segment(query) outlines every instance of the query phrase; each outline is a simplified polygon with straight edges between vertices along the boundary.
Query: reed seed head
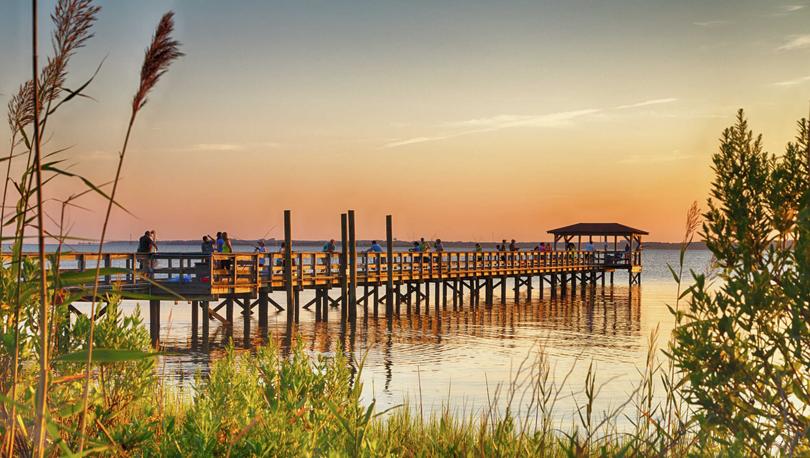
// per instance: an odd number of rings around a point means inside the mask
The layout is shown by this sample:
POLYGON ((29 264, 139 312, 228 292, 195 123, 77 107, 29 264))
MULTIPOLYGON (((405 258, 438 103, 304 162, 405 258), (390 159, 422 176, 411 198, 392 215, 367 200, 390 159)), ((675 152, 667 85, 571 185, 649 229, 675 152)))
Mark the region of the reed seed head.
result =
POLYGON ((183 55, 179 50, 180 43, 171 37, 174 27, 174 14, 171 10, 161 18, 150 46, 146 51, 142 68, 139 88, 133 99, 132 112, 134 116, 146 103, 148 94, 168 68, 172 62, 183 55))

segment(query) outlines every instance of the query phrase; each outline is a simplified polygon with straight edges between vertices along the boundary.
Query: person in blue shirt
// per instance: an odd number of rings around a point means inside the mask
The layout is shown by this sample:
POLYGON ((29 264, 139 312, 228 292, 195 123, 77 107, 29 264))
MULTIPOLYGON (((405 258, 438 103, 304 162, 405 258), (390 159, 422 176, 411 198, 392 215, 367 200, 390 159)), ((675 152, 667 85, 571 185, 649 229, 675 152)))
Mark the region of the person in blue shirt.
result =
POLYGON ((222 234, 222 232, 217 232, 216 241, 216 251, 221 253, 223 251, 224 245, 224 240, 222 234))
POLYGON ((375 240, 376 241, 372 241, 372 243, 370 247, 366 252, 381 253, 383 252, 383 248, 379 245, 377 241, 375 240))

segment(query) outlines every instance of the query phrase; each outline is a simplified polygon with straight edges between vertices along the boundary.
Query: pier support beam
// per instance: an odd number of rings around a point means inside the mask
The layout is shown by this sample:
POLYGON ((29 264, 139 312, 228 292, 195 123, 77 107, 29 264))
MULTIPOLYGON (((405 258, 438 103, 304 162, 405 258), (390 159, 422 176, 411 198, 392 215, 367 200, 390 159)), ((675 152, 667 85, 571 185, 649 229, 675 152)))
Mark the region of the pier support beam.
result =
POLYGON ((258 326, 266 336, 266 332, 268 323, 268 307, 269 303, 268 298, 268 292, 266 287, 262 287, 264 288, 259 288, 258 295, 258 315, 259 313, 258 322, 258 326))
POLYGON ((192 349, 196 349, 198 342, 198 333, 199 311, 199 305, 197 301, 191 301, 191 332, 192 330, 191 337, 192 349))
POLYGON ((210 314, 209 301, 202 301, 202 339, 203 339, 202 344, 203 351, 208 351, 209 343, 209 336, 210 314))
POLYGON ((150 310, 150 336, 152 344, 155 348, 159 345, 160 323, 160 300, 149 300, 150 310))

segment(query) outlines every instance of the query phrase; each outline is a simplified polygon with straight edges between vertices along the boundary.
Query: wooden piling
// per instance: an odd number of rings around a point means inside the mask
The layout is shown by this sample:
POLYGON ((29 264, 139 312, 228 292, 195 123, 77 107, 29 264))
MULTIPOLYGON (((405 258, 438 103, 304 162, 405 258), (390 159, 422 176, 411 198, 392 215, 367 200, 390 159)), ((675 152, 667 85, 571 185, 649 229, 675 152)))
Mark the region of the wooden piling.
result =
POLYGON ((386 244, 387 254, 386 265, 387 276, 386 283, 386 318, 392 318, 394 305, 393 288, 393 228, 392 215, 386 215, 386 244))
POLYGON ((150 336, 152 344, 156 348, 159 344, 160 320, 160 300, 149 300, 150 310, 150 336))
POLYGON ((192 333, 191 334, 192 348, 196 348, 198 339, 199 306, 197 301, 191 301, 191 329, 192 333))
POLYGON ((209 344, 209 334, 210 316, 209 314, 210 310, 208 301, 202 301, 202 339, 203 339, 202 343, 203 351, 207 351, 209 344))
POLYGON ((341 244, 340 265, 339 280, 341 292, 340 304, 341 308, 341 321, 345 323, 348 319, 349 300, 348 293, 348 279, 347 275, 348 263, 348 229, 347 214, 343 213, 341 216, 341 244))
POLYGON ((356 321, 357 305, 357 300, 356 296, 357 292, 357 268, 356 245, 355 220, 355 215, 353 210, 349 210, 348 213, 349 247, 348 246, 349 256, 349 321, 353 323, 356 321))
POLYGON ((292 248, 291 219, 291 214, 290 210, 284 210, 284 234, 285 246, 283 254, 284 260, 283 274, 284 278, 287 307, 287 321, 290 323, 294 322, 297 315, 296 309, 297 305, 294 296, 294 285, 292 279, 292 273, 293 269, 292 262, 292 248))
POLYGON ((258 314, 259 312, 258 322, 259 328, 264 332, 266 331, 268 324, 268 308, 269 304, 268 297, 268 292, 266 287, 258 289, 258 314))

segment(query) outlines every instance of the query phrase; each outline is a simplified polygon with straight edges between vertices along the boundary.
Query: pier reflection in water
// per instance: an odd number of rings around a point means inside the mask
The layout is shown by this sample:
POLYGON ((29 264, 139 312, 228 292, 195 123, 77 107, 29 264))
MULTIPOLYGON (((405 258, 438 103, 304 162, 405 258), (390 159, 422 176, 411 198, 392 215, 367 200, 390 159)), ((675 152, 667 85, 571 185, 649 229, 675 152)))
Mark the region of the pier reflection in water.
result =
MULTIPOLYGON (((611 367, 625 366, 624 372, 632 373, 638 354, 644 353, 642 334, 642 290, 637 286, 595 287, 587 293, 526 301, 524 297, 517 305, 513 298, 504 304, 453 307, 452 303, 421 309, 421 313, 403 314, 389 324, 387 319, 359 316, 356 325, 336 321, 315 323, 314 312, 302 312, 301 323, 289 325, 284 312, 271 315, 266 335, 253 317, 249 318, 248 334, 244 333, 243 320, 237 319, 234 329, 212 321, 208 352, 202 352, 202 342, 192 336, 190 324, 183 316, 189 314, 190 305, 184 302, 171 307, 173 316, 163 318, 162 345, 172 355, 164 357, 160 365, 166 382, 183 386, 192 384, 196 373, 205 373, 232 339, 237 350, 249 351, 271 339, 285 352, 300 340, 305 349, 313 353, 330 355, 341 349, 355 360, 366 359, 362 377, 367 398, 375 397, 381 408, 400 404, 404 397, 419 403, 419 386, 424 409, 436 408, 443 402, 461 406, 453 401, 461 398, 467 408, 479 408, 488 404, 487 389, 510 380, 510 368, 528 356, 532 358, 541 345, 558 362, 560 376, 575 364, 586 370, 590 359, 601 359, 610 362, 611 367)), ((584 378, 579 367, 574 367, 573 379, 584 378)))

